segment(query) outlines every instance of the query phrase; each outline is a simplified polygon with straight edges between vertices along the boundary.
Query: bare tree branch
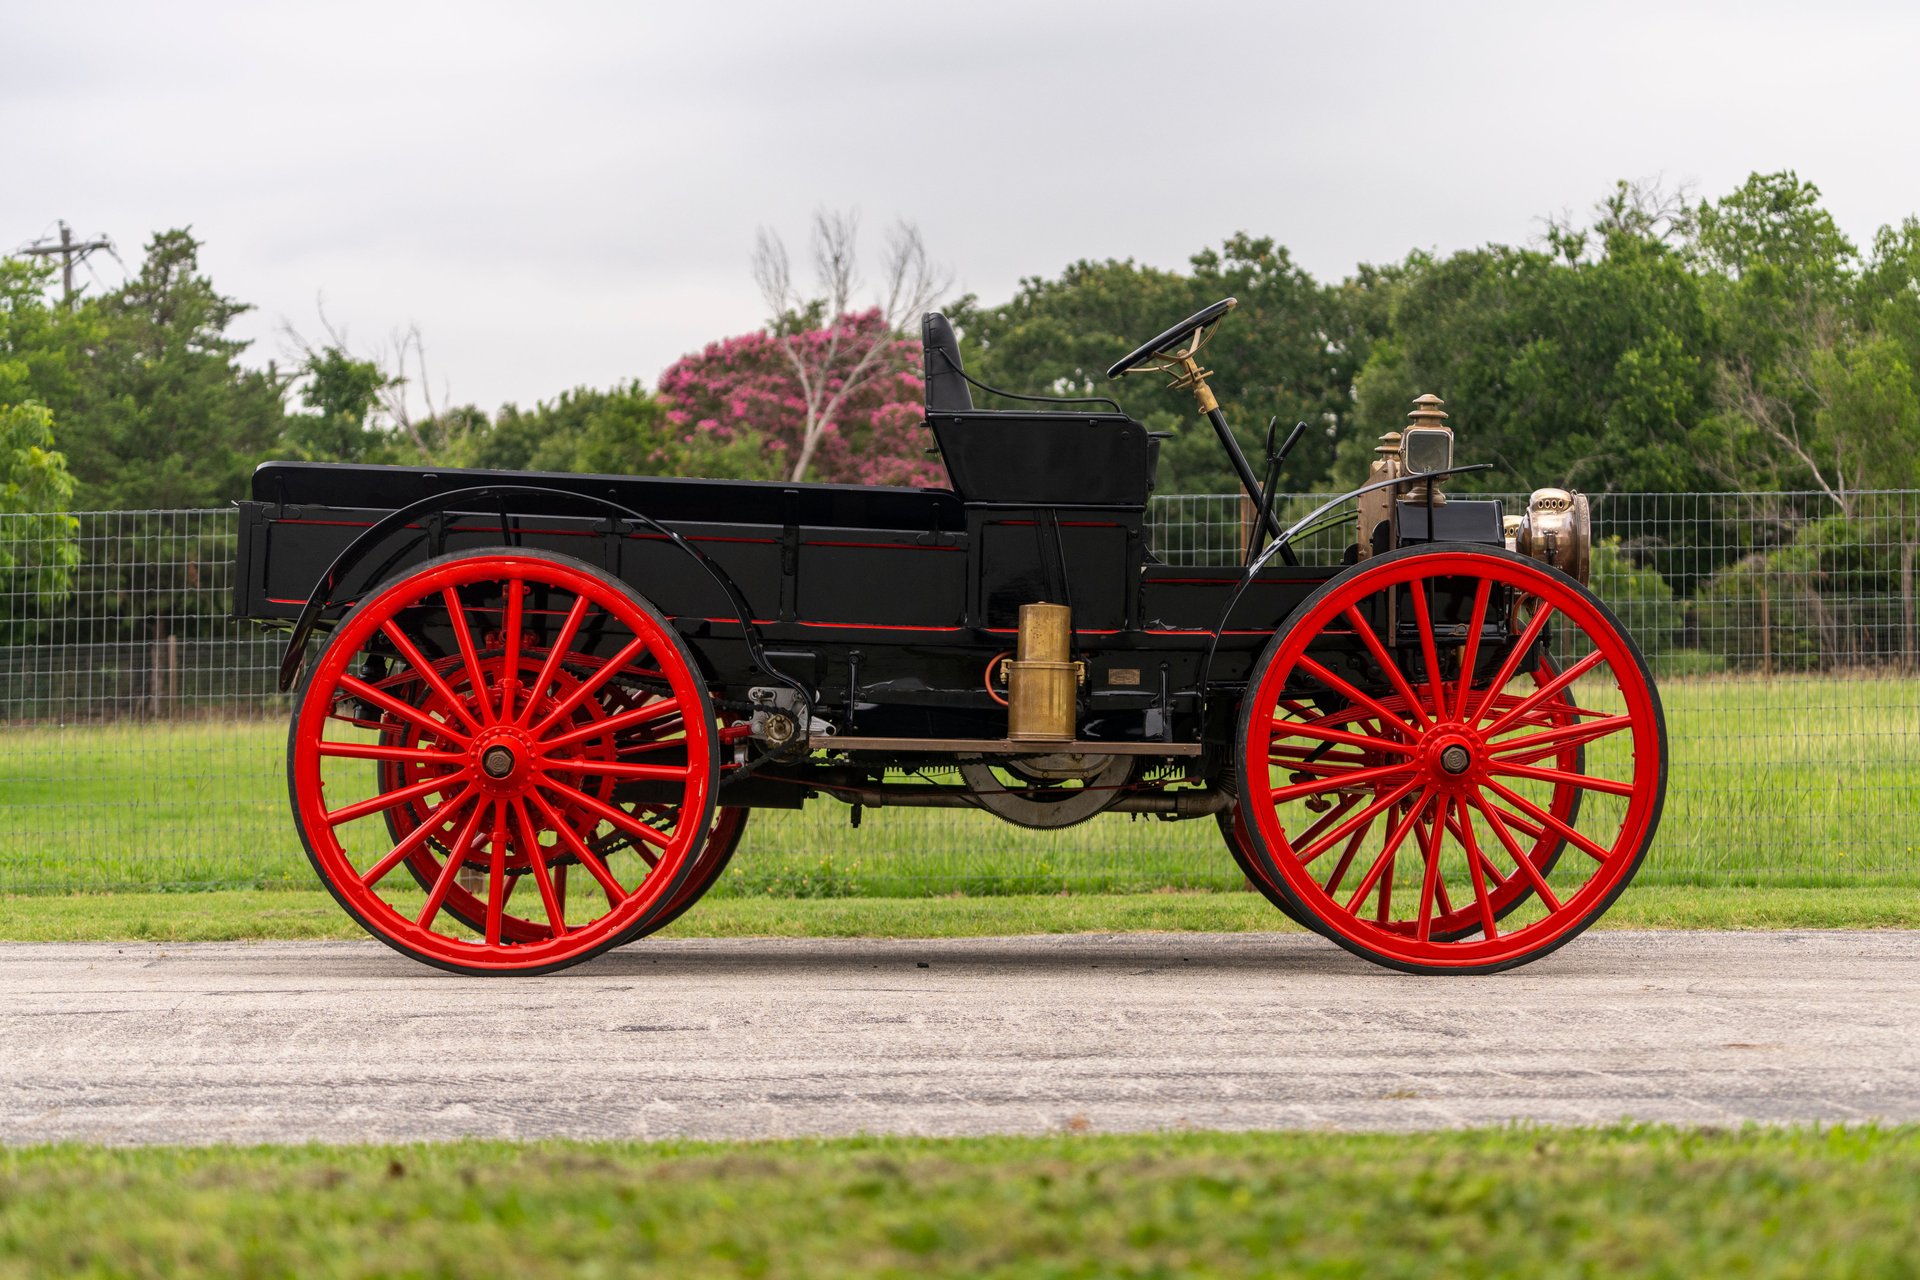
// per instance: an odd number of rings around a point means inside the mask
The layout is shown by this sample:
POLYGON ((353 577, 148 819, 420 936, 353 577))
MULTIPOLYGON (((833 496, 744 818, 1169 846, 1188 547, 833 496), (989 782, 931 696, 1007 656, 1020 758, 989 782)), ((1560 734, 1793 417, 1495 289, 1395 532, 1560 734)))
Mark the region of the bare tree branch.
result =
POLYGON ((890 231, 881 265, 882 286, 872 306, 880 324, 866 328, 855 321, 853 301, 862 288, 858 250, 858 213, 816 210, 811 230, 811 249, 819 293, 810 301, 800 299, 793 286, 789 255, 780 237, 764 228, 757 235, 752 261, 754 277, 769 311, 769 330, 799 382, 804 413, 801 442, 788 479, 804 480, 820 442, 847 401, 886 369, 895 337, 949 288, 949 278, 932 265, 918 228, 902 220, 890 231), (807 343, 805 325, 810 321, 823 325, 826 335, 824 342, 807 343))

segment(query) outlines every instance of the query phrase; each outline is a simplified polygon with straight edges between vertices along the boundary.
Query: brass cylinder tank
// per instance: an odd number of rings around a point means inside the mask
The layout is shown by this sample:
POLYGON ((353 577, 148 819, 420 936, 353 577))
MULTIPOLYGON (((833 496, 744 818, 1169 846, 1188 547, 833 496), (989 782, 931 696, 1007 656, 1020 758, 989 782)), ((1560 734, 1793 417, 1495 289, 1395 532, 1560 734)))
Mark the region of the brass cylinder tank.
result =
POLYGON ((1066 605, 1035 603, 1020 607, 1016 656, 1007 663, 1009 739, 1023 741, 1060 741, 1074 739, 1077 719, 1077 686, 1084 673, 1081 664, 1071 661, 1071 611, 1066 605))

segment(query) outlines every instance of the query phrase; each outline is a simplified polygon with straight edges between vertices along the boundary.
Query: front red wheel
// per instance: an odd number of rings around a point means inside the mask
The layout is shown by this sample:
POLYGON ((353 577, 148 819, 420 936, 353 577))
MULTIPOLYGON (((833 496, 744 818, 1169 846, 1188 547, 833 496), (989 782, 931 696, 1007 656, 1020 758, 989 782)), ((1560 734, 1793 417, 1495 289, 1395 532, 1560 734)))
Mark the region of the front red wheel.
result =
POLYGON ((1381 964, 1418 972, 1489 972, 1534 960, 1576 936, 1604 911, 1632 879, 1657 826, 1665 785, 1665 730, 1659 701, 1643 659, 1609 610, 1571 579, 1524 557, 1477 546, 1413 547, 1364 562, 1321 587, 1290 616, 1264 656, 1242 707, 1239 746, 1243 807, 1254 861, 1291 905, 1341 945, 1381 964))
POLYGON ((441 557, 374 591, 346 614, 301 684, 289 738, 289 784, 296 821, 316 872, 345 909, 375 936, 427 963, 462 972, 538 972, 579 962, 646 927, 676 901, 713 819, 719 736, 711 702, 682 641, 652 607, 606 573, 567 556, 498 549, 441 557))

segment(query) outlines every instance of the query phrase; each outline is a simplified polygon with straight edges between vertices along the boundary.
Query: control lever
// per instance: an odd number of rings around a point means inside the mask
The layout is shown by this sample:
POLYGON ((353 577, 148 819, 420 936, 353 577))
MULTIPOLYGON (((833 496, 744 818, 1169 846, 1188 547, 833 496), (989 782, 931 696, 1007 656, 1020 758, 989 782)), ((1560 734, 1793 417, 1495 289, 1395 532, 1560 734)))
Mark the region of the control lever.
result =
MULTIPOLYGON (((1266 447, 1268 466, 1260 496, 1261 514, 1247 546, 1245 564, 1250 565, 1261 548, 1267 529, 1275 526, 1272 515, 1276 486, 1281 465, 1298 443, 1307 429, 1305 421, 1296 422, 1284 443, 1275 448, 1275 441, 1279 419, 1275 414, 1270 420, 1266 437, 1266 447)), ((1280 553, 1284 562, 1290 565, 1299 565, 1299 560, 1292 547, 1282 546, 1280 553)))

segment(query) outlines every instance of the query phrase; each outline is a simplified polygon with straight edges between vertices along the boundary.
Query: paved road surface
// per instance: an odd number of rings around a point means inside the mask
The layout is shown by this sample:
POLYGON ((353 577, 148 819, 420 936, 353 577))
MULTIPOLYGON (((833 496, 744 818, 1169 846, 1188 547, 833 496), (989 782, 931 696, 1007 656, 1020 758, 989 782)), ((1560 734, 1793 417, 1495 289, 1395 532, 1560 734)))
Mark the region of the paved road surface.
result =
POLYGON ((552 977, 514 981, 460 979, 418 966, 373 943, 0 946, 0 1142, 82 1139, 124 1143, 564 1136, 727 1137, 877 1132, 944 1134, 1186 1126, 1412 1128, 1529 1119, 1552 1122, 1920 1119, 1920 932, 1791 934, 1604 933, 1517 973, 1467 980, 1418 979, 1374 969, 1321 941, 1297 935, 1076 937, 927 941, 652 941, 552 977))

